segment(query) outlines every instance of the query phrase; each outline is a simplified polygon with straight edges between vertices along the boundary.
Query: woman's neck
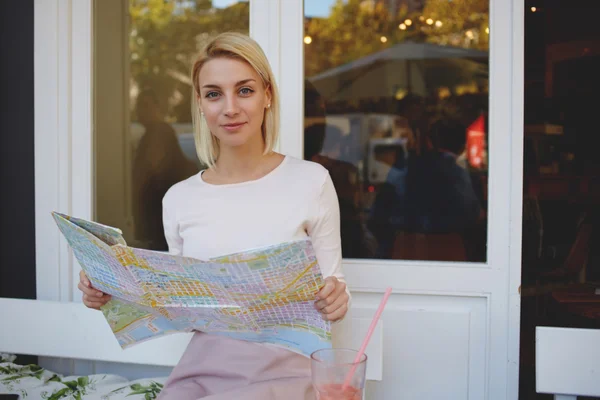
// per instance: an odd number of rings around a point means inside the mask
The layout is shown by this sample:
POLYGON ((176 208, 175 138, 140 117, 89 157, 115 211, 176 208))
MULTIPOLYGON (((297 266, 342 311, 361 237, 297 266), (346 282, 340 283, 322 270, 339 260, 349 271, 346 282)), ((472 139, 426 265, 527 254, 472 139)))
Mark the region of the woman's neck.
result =
POLYGON ((240 182, 257 179, 269 173, 281 160, 282 156, 276 153, 263 154, 264 145, 261 141, 260 146, 242 146, 234 148, 222 147, 215 165, 210 171, 210 176, 214 181, 231 183, 236 182, 240 182))
POLYGON ((249 153, 234 151, 235 152, 223 151, 222 148, 215 165, 214 172, 220 176, 229 177, 240 177, 246 175, 255 170, 264 162, 265 155, 260 152, 255 152, 249 153))

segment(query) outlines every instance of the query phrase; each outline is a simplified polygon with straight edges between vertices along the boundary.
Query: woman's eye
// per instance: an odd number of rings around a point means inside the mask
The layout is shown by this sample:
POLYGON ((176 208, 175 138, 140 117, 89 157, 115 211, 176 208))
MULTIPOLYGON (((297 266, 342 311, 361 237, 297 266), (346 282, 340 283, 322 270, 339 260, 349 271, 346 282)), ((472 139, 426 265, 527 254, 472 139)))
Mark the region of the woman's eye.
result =
POLYGON ((241 88, 240 91, 241 94, 244 95, 249 95, 254 92, 252 89, 248 88, 241 88))
POLYGON ((218 96, 218 92, 214 92, 215 91, 211 92, 208 92, 205 97, 208 98, 214 98, 218 96))

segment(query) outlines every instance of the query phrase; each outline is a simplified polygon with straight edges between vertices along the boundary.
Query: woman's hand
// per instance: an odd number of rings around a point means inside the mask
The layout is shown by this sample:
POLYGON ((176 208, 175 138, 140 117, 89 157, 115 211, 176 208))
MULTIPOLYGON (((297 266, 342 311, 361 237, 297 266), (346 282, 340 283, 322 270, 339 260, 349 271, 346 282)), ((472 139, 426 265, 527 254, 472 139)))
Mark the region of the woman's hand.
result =
POLYGON ((80 281, 78 285, 79 290, 83 291, 83 302, 87 307, 98 310, 110 300, 111 296, 95 289, 92 287, 90 282, 83 270, 80 273, 80 281))
POLYGON ((331 276, 326 278, 324 287, 319 291, 315 305, 316 309, 320 311, 325 319, 331 321, 337 321, 342 319, 346 315, 348 308, 349 295, 346 291, 346 284, 338 280, 336 277, 331 276))

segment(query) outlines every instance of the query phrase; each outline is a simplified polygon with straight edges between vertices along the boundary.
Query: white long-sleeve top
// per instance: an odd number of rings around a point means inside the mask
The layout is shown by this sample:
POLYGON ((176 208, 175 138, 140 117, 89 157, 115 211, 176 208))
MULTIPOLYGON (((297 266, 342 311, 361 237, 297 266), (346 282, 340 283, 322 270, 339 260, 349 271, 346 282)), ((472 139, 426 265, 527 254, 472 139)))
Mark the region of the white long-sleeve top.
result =
POLYGON ((201 172, 171 187, 163 198, 163 224, 170 253, 205 260, 233 253, 310 237, 324 278, 334 276, 343 281, 340 229, 340 215, 337 195, 328 171, 319 164, 286 156, 279 166, 260 179, 234 184, 213 185, 203 181, 201 172))

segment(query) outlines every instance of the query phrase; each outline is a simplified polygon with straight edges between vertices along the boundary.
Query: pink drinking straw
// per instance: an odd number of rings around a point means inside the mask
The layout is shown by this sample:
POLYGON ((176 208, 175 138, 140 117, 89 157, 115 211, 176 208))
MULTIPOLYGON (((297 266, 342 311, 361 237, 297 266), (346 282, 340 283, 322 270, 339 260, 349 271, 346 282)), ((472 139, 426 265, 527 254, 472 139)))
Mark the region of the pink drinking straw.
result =
POLYGON ((388 287, 385 292, 380 304, 376 312, 370 325, 367 333, 357 354, 352 367, 350 371, 347 375, 341 390, 346 390, 349 385, 356 370, 357 366, 361 359, 365 351, 368 344, 373 333, 377 323, 384 309, 388 299, 392 292, 392 288, 388 287))

